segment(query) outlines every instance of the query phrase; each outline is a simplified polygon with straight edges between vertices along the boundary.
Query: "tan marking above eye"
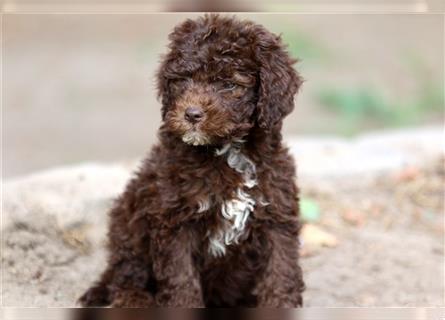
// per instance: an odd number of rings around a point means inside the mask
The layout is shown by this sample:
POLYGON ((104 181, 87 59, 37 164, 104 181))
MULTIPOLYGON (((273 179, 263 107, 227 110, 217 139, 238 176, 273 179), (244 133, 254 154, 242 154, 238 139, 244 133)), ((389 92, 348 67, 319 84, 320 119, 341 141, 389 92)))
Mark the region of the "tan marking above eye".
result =
POLYGON ((242 86, 237 86, 233 91, 233 95, 237 97, 238 97, 242 96, 245 92, 247 88, 242 86))
POLYGON ((244 86, 249 86, 253 85, 254 79, 254 78, 237 72, 235 73, 234 73, 232 77, 232 81, 237 84, 244 86))

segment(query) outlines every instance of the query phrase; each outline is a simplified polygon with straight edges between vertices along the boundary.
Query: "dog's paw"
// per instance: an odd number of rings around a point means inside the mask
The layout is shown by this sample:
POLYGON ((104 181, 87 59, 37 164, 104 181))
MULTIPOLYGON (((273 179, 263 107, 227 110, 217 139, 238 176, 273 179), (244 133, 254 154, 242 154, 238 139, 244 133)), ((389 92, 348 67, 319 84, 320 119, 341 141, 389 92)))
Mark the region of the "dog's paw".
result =
POLYGON ((78 300, 77 303, 81 305, 83 307, 101 307, 106 306, 110 304, 109 297, 109 291, 106 286, 98 285, 93 287, 92 287, 85 292, 78 300))
POLYGON ((120 290, 115 293, 113 297, 112 307, 117 308, 138 308, 155 307, 155 301, 152 295, 148 292, 140 290, 134 289, 136 290, 127 289, 129 290, 120 290))

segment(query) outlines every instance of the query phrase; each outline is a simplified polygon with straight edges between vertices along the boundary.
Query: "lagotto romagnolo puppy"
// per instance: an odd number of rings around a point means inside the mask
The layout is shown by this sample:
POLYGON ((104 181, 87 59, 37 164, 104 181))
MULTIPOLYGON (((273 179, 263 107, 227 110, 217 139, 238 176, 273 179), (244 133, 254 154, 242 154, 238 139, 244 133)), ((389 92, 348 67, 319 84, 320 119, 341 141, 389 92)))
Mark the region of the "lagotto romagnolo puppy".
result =
POLYGON ((195 20, 188 20, 177 26, 170 35, 169 51, 164 58, 157 75, 159 95, 162 102, 162 122, 159 132, 159 142, 144 161, 110 211, 108 265, 100 278, 79 300, 83 306, 147 307, 152 306, 179 307, 301 307, 304 287, 298 253, 299 241, 298 194, 294 161, 282 143, 282 119, 294 109, 294 96, 303 81, 293 67, 295 60, 289 56, 279 37, 253 22, 215 15, 207 15, 195 20))

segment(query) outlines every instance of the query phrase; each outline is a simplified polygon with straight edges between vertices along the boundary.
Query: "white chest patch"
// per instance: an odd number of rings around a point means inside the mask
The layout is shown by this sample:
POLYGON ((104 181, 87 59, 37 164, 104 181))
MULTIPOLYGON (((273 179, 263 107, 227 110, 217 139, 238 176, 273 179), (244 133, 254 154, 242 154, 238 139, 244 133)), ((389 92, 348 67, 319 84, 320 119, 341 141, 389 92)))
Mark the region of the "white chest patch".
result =
POLYGON ((216 151, 216 156, 227 156, 227 164, 242 175, 243 179, 243 185, 236 187, 235 198, 225 200, 221 207, 221 212, 224 222, 223 227, 210 237, 209 251, 214 256, 223 256, 226 252, 226 246, 238 243, 239 239, 243 234, 245 230, 247 220, 254 209, 256 203, 252 196, 243 190, 243 187, 250 189, 257 184, 255 164, 246 156, 241 151, 241 140, 227 145, 216 151))

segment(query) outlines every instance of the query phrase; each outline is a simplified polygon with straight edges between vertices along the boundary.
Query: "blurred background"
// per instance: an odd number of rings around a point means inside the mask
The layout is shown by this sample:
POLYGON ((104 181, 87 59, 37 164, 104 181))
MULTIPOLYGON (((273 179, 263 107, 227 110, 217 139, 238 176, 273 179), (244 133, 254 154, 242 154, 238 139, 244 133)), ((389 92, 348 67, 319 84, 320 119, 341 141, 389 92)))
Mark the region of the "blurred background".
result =
MULTIPOLYGON (((159 104, 156 98, 154 76, 161 54, 165 52, 167 35, 177 23, 198 14, 184 13, 158 14, 8 14, 3 17, 3 176, 7 178, 58 165, 92 161, 112 161, 140 157, 156 139, 156 132, 160 122, 159 104)), ((329 134, 352 136, 371 130, 439 124, 443 123, 444 87, 444 20, 442 15, 434 14, 236 14, 241 18, 251 19, 282 35, 292 55, 302 60, 296 67, 306 80, 298 97, 296 110, 285 121, 284 134, 329 134)))

